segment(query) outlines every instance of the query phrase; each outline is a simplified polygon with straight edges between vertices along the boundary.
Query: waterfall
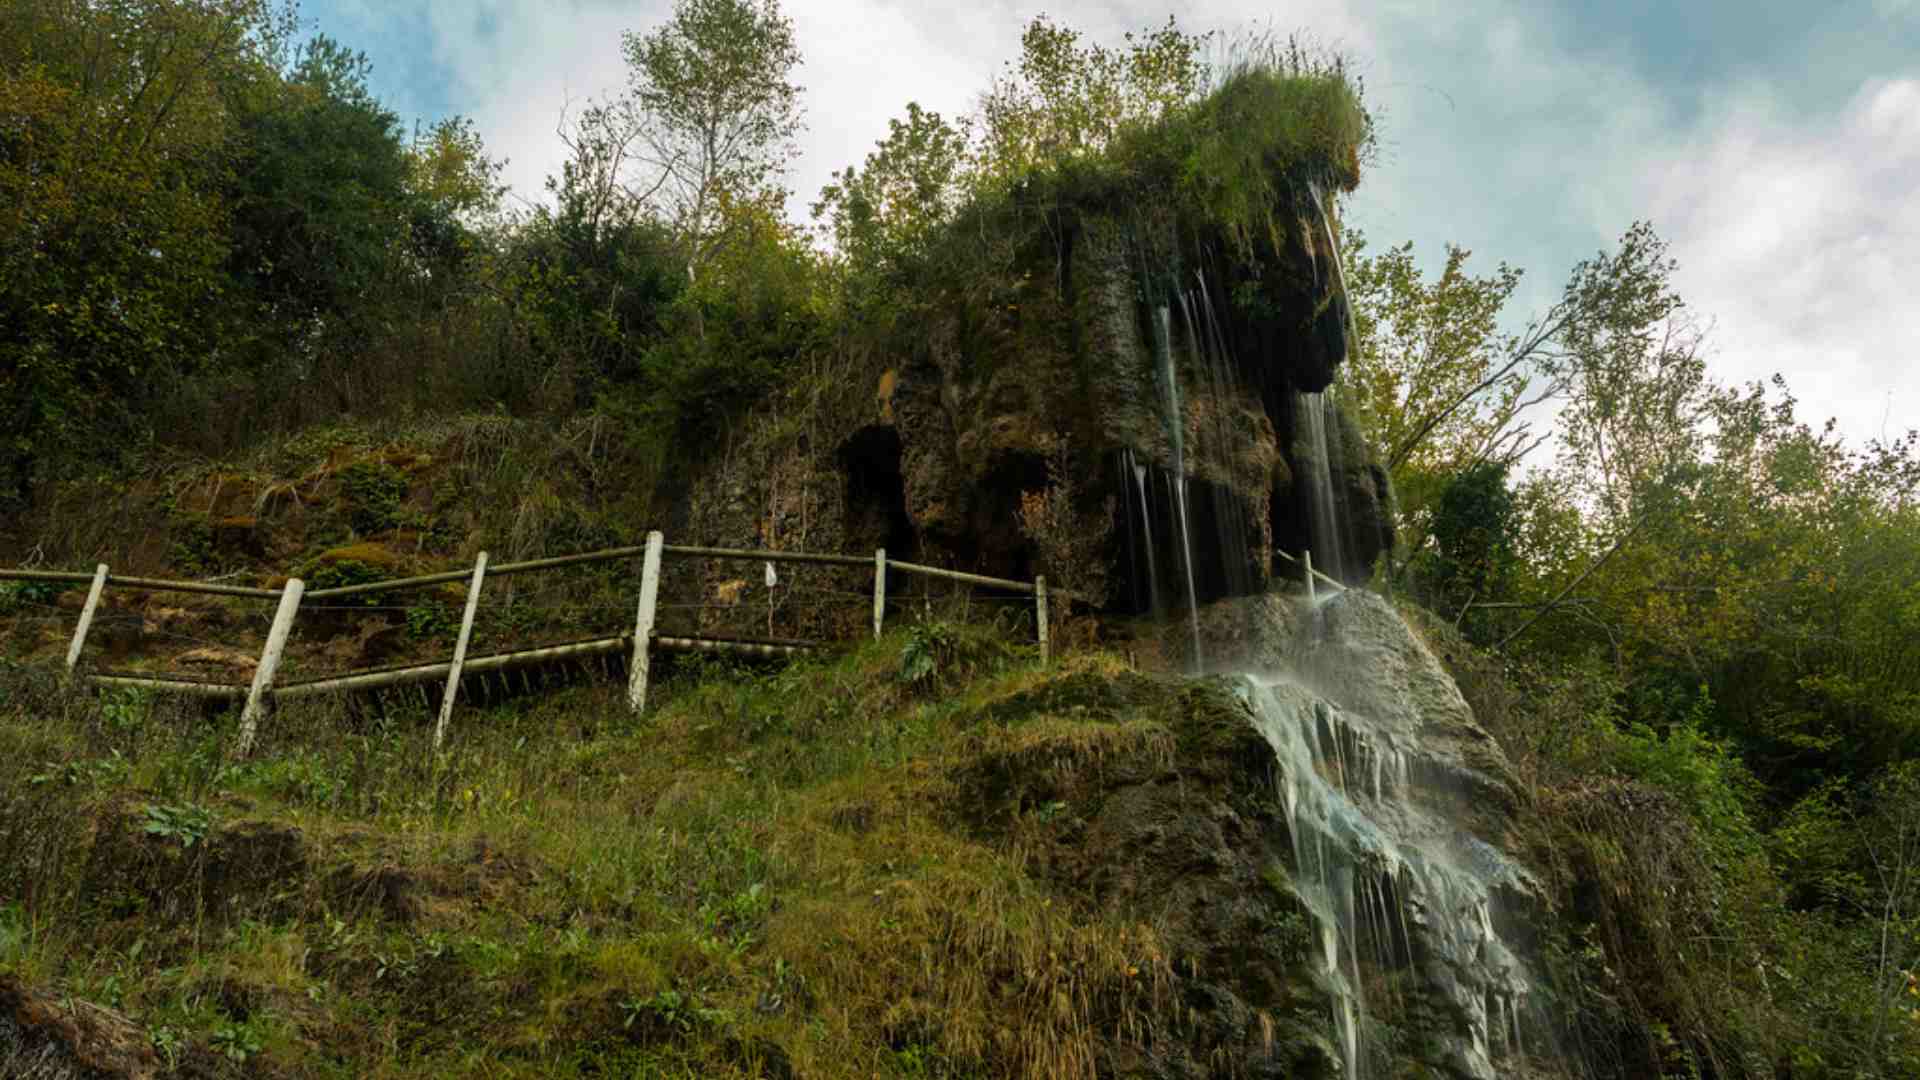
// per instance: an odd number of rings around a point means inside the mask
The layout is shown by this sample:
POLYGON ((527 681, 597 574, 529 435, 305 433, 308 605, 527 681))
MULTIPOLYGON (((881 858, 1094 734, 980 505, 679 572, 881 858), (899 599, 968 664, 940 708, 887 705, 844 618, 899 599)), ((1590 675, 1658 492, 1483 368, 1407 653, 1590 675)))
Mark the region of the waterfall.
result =
POLYGON ((1347 294, 1342 254, 1331 225, 1330 216, 1326 206, 1326 196, 1317 182, 1309 181, 1309 191, 1316 210, 1320 219, 1334 267, 1335 281, 1339 286, 1347 327, 1345 346, 1348 355, 1356 347, 1358 340, 1353 308, 1347 294))
POLYGON ((1172 483, 1176 520, 1182 555, 1181 566, 1185 575, 1192 637, 1192 668, 1198 671, 1203 662, 1200 639, 1197 601, 1188 515, 1185 445, 1185 417, 1181 407, 1178 380, 1172 357, 1170 311, 1165 303, 1156 306, 1156 347, 1159 353, 1162 388, 1166 403, 1166 415, 1169 437, 1173 450, 1172 483))
POLYGON ((1297 447, 1296 460, 1302 469, 1297 481, 1306 485, 1310 536, 1314 565, 1333 578, 1341 578, 1347 565, 1342 525, 1337 514, 1334 487, 1336 461, 1332 449, 1339 441, 1337 436, 1329 442, 1331 407, 1322 393, 1303 393, 1295 396, 1295 417, 1301 444, 1297 447))
POLYGON ((1128 449, 1125 454, 1126 467, 1131 471, 1133 480, 1139 494, 1147 567, 1148 608, 1157 619, 1160 613, 1160 595, 1158 586, 1155 547, 1151 525, 1152 513, 1147 484, 1147 467, 1137 462, 1132 450, 1128 449))
POLYGON ((1539 1015, 1530 978, 1512 943, 1498 929, 1503 898, 1531 893, 1534 885, 1521 866, 1459 824, 1449 809, 1484 794, 1486 780, 1429 737, 1438 710, 1453 709, 1471 719, 1456 691, 1383 600, 1351 592, 1329 601, 1326 638, 1308 640, 1285 674, 1242 677, 1242 691, 1276 757, 1280 799, 1290 833, 1294 867, 1289 886, 1317 924, 1313 963, 1333 1004, 1333 1021, 1348 1078, 1381 1077, 1390 1052, 1384 1035, 1404 1011, 1403 988, 1445 1001, 1459 1030, 1444 1046, 1453 1070, 1477 1080, 1513 1075, 1524 1051, 1521 1017, 1539 1015))
MULTIPOLYGON (((1297 394, 1295 404, 1297 435, 1306 444, 1300 448, 1308 491, 1309 531, 1316 564, 1332 577, 1341 578, 1348 569, 1347 523, 1336 512, 1334 480, 1345 475, 1344 446, 1337 432, 1329 439, 1329 431, 1335 427, 1332 405, 1323 392, 1297 394)), ((1359 341, 1352 306, 1347 299, 1343 258, 1332 226, 1325 193, 1317 182, 1308 181, 1310 198, 1319 218, 1340 295, 1347 328, 1344 344, 1348 359, 1359 341)))
MULTIPOLYGON (((1216 467, 1228 473, 1254 449, 1254 433, 1233 410, 1232 405, 1242 397, 1233 357, 1214 311, 1204 271, 1195 270, 1193 289, 1175 291, 1195 372, 1202 379, 1210 406, 1198 416, 1201 446, 1216 467)), ((1247 537, 1249 523, 1239 514, 1230 483, 1215 485, 1207 491, 1212 514, 1214 548, 1228 593, 1241 596, 1254 591, 1253 560, 1247 537)))

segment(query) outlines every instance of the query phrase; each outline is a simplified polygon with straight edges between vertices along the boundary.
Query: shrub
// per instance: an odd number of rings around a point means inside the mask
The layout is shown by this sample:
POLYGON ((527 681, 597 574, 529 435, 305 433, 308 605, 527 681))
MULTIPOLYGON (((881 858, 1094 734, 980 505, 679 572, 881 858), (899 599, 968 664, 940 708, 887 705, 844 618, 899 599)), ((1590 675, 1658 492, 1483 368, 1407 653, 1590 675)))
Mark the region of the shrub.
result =
POLYGON ((399 521, 401 506, 408 487, 405 475, 393 466, 382 462, 357 462, 343 469, 340 474, 344 501, 352 528, 363 535, 381 532, 394 527, 399 521))
POLYGON ((1048 484, 1043 490, 1023 492, 1018 513, 1020 530, 1036 550, 1039 564, 1055 590, 1065 594, 1053 608, 1053 622, 1065 619, 1071 599, 1097 607, 1105 604, 1112 564, 1109 549, 1117 501, 1109 495, 1097 513, 1087 513, 1080 505, 1065 438, 1054 436, 1046 462, 1048 484))

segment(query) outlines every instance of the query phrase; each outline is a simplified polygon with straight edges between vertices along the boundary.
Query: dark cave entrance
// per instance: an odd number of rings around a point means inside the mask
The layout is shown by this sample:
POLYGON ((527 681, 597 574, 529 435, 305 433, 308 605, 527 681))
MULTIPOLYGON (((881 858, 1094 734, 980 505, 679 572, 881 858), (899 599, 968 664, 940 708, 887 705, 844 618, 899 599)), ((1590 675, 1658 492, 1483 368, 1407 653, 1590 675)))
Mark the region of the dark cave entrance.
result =
POLYGON ((885 548, 891 558, 907 560, 918 554, 918 534, 906 509, 902 457, 902 444, 897 430, 893 426, 871 425, 854 433, 838 450, 839 465, 846 478, 845 505, 845 530, 848 547, 885 548))

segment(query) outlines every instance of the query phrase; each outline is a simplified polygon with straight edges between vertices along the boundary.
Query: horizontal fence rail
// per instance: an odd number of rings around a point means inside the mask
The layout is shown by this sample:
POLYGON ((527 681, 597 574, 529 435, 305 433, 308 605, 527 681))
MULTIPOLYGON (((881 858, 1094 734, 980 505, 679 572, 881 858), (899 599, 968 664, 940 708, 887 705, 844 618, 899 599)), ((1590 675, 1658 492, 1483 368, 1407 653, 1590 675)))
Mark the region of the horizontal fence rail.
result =
MULTIPOLYGON (((669 545, 657 530, 642 545, 489 566, 485 551, 470 568, 377 582, 310 590, 296 577, 275 589, 209 582, 173 581, 113 575, 103 563, 93 573, 0 569, 0 581, 90 586, 65 658, 69 677, 75 676, 104 591, 110 588, 209 595, 277 601, 272 622, 248 685, 146 672, 99 670, 84 675, 90 684, 244 702, 236 748, 238 755, 250 754, 266 710, 275 702, 328 693, 341 693, 446 681, 433 736, 436 748, 444 742, 463 677, 568 660, 629 655, 629 704, 635 712, 645 711, 652 652, 713 653, 765 657, 794 657, 822 649, 822 643, 792 639, 662 634, 656 627, 664 561, 702 559, 768 563, 768 584, 773 588, 772 564, 796 564, 863 569, 872 574, 872 630, 876 639, 884 629, 889 571, 1034 597, 1038 649, 1043 663, 1051 661, 1046 578, 1024 582, 889 559, 882 548, 871 556, 669 545), (277 670, 303 606, 319 601, 351 599, 466 582, 465 606, 451 659, 359 669, 338 675, 281 682, 277 670), (632 632, 538 646, 467 655, 485 585, 498 577, 638 559, 642 564, 632 632)), ((770 598, 767 629, 773 629, 770 598)))

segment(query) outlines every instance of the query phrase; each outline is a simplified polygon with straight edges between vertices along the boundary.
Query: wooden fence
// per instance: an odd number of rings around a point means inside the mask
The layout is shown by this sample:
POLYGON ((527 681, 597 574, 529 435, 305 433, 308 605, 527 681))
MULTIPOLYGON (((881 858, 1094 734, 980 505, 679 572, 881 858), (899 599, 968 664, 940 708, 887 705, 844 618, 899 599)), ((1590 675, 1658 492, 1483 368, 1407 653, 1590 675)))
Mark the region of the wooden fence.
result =
POLYGON ((250 686, 132 673, 90 673, 85 678, 97 685, 133 687, 244 701, 236 749, 243 756, 251 752, 267 703, 321 693, 377 689, 407 684, 446 681, 434 735, 436 748, 445 741, 462 676, 580 657, 630 654, 628 704, 637 713, 646 706, 651 656, 654 651, 726 652, 768 656, 792 655, 821 647, 817 642, 748 641, 658 634, 655 626, 662 566, 668 559, 707 559, 872 568, 872 632, 877 638, 883 630, 888 570, 1031 595, 1035 608, 1038 643, 1043 664, 1049 660, 1048 593, 1044 576, 1030 583, 954 571, 890 559, 883 548, 865 556, 667 545, 656 530, 644 545, 492 566, 482 551, 471 569, 309 591, 297 577, 278 590, 211 583, 161 580, 113 575, 103 563, 92 573, 0 569, 0 580, 90 586, 66 655, 68 673, 76 673, 95 616, 106 588, 213 595, 278 601, 250 686), (276 685, 275 676, 303 601, 347 599, 466 581, 466 604, 452 655, 447 661, 355 670, 340 675, 276 685), (468 649, 485 582, 499 577, 638 558, 642 560, 634 632, 470 657, 468 649))

